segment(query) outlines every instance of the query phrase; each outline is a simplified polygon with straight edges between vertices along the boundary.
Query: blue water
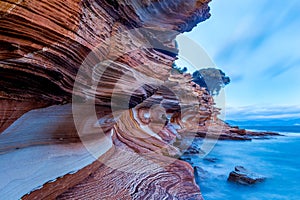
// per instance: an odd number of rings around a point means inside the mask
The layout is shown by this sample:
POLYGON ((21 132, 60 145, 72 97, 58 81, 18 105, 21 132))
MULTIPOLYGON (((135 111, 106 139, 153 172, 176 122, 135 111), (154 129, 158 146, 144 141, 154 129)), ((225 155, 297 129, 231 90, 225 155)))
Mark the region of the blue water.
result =
POLYGON ((287 133, 286 136, 275 137, 271 139, 259 140, 254 140, 250 142, 228 141, 218 141, 215 147, 206 158, 216 158, 215 162, 210 162, 196 156, 192 157, 193 166, 199 166, 207 171, 203 175, 197 182, 200 186, 203 195, 205 200, 258 200, 267 200, 271 199, 278 200, 300 200, 300 133, 287 133), (250 171, 257 173, 266 177, 266 181, 255 185, 248 186, 232 183, 227 181, 229 173, 238 165, 242 165, 250 171))

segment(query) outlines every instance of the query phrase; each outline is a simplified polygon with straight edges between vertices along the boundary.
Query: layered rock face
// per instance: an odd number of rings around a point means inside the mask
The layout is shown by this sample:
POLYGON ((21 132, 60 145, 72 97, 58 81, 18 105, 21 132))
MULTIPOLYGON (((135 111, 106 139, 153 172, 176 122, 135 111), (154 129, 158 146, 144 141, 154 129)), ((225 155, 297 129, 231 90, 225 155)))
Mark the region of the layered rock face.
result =
POLYGON ((135 0, 123 1, 73 0, 61 1, 57 0, 49 1, 45 0, 0 1, 0 68, 1 74, 0 85, 0 133, 0 153, 1 174, 0 195, 11 199, 19 198, 30 199, 90 199, 202 199, 200 191, 194 180, 193 170, 189 164, 176 159, 188 148, 191 139, 188 135, 204 130, 216 117, 218 111, 214 106, 213 100, 204 89, 193 83, 189 75, 171 75, 170 71, 177 54, 175 38, 178 34, 190 30, 198 23, 209 17, 208 0, 174 1, 169 0, 159 1, 150 0, 140 1, 135 0))

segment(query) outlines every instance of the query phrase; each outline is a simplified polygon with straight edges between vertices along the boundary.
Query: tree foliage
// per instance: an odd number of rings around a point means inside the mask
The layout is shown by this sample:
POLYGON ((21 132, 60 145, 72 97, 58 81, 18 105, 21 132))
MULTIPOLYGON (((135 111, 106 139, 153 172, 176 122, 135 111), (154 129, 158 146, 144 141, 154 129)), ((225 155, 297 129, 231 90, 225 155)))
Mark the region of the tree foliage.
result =
POLYGON ((177 73, 182 74, 186 72, 187 72, 187 67, 183 67, 183 68, 178 67, 175 63, 173 63, 172 68, 172 72, 170 73, 174 73, 172 74, 177 73))
POLYGON ((193 81, 202 87, 205 87, 210 94, 213 95, 218 95, 221 89, 222 88, 226 85, 230 83, 230 78, 227 76, 225 74, 222 70, 214 68, 208 68, 204 69, 201 69, 193 73, 193 81))

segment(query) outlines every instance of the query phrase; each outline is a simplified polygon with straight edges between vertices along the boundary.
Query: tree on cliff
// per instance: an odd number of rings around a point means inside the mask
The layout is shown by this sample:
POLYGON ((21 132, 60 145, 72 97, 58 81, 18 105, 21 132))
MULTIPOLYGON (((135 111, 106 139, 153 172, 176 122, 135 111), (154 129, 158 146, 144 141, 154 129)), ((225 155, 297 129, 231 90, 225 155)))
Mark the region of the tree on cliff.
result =
POLYGON ((172 71, 171 72, 172 74, 177 73, 182 74, 186 72, 187 72, 187 67, 183 67, 183 68, 178 67, 174 62, 172 65, 172 71))
POLYGON ((226 85, 230 83, 230 78, 227 76, 225 74, 222 70, 213 68, 207 68, 205 69, 201 69, 193 73, 193 81, 202 87, 205 87, 210 94, 211 95, 218 95, 221 89, 222 88, 226 86, 226 85))

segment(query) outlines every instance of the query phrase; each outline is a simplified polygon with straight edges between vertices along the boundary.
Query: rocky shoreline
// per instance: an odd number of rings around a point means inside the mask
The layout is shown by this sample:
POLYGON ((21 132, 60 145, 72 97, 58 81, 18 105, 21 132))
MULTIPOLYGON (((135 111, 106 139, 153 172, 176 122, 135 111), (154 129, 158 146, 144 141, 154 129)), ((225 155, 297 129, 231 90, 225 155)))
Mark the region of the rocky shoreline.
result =
MULTIPOLYGON (((193 166, 195 178, 197 183, 205 181, 210 175, 208 171, 201 167, 196 163, 194 163, 194 158, 200 156, 199 159, 203 159, 203 161, 213 164, 218 163, 219 159, 216 157, 210 157, 206 155, 206 153, 200 148, 203 144, 203 140, 208 139, 216 140, 239 141, 249 141, 259 139, 257 140, 265 139, 269 139, 273 138, 277 136, 284 136, 280 134, 273 132, 269 132, 261 131, 263 132, 250 131, 243 129, 238 128, 240 127, 235 126, 231 126, 228 124, 221 121, 217 124, 222 124, 222 130, 226 130, 219 135, 213 134, 209 135, 205 132, 197 133, 191 145, 184 153, 179 159, 187 162, 193 166)), ((239 184, 246 185, 250 185, 258 183, 263 182, 266 178, 261 175, 248 171, 245 167, 241 166, 236 166, 234 170, 228 174, 228 178, 227 181, 239 184)))
MULTIPOLYGON (((261 132, 249 131, 244 129, 240 129, 236 126, 232 127, 228 125, 226 125, 226 129, 229 131, 223 133, 213 134, 209 132, 204 132, 198 133, 198 131, 194 137, 190 135, 190 139, 193 140, 193 141, 189 147, 185 150, 183 155, 180 159, 184 160, 188 162, 191 160, 187 156, 192 155, 203 154, 203 152, 201 149, 201 143, 202 145, 204 139, 209 139, 217 141, 218 140, 239 141, 250 141, 254 139, 270 139, 276 136, 284 136, 280 134, 275 132, 264 132, 266 131, 261 132)), ((214 162, 214 159, 204 158, 205 159, 209 161, 214 162)))

